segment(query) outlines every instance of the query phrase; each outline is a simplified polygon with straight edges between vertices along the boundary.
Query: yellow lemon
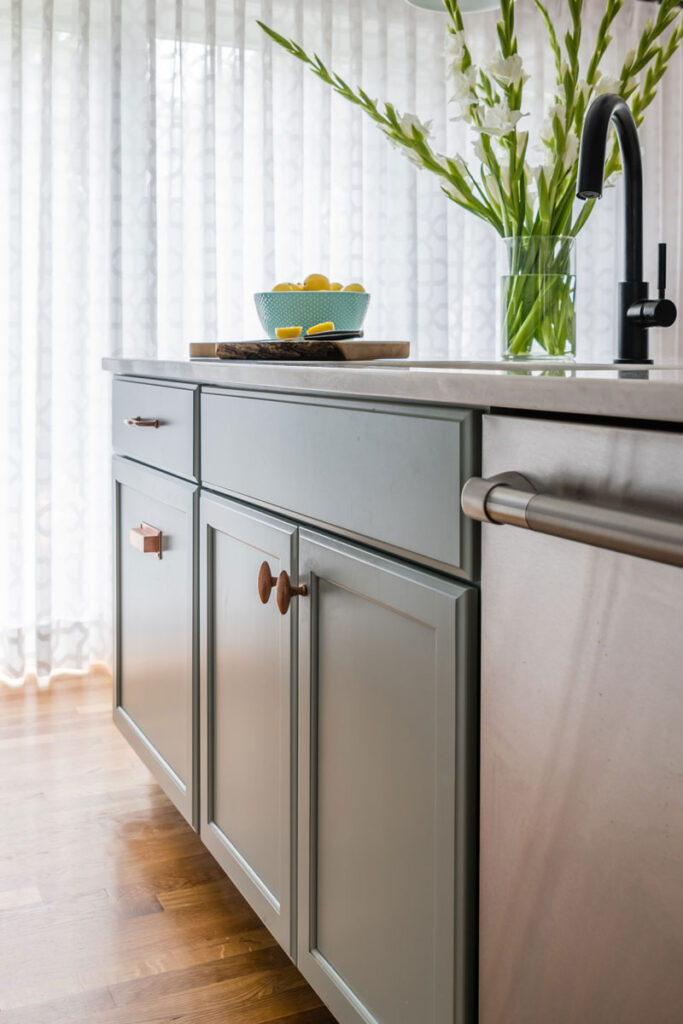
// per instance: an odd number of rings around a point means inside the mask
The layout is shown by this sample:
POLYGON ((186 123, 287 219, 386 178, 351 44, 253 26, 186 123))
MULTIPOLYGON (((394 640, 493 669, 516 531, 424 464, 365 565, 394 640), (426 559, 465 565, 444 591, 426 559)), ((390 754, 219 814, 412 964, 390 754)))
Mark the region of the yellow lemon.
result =
POLYGON ((283 282, 285 283, 280 283, 273 287, 272 291, 275 292, 291 291, 294 290, 294 284, 287 282, 283 282))
POLYGON ((347 292, 364 292, 365 290, 363 286, 359 283, 352 283, 347 285, 343 290, 347 292))
POLYGON ((330 283, 328 278, 324 275, 320 274, 311 274, 304 280, 304 290, 315 291, 320 291, 329 290, 330 283))
POLYGON ((305 290, 304 289, 304 285, 301 283, 296 283, 292 285, 292 290, 299 291, 305 290))
POLYGON ((334 322, 323 322, 309 328, 306 334, 308 336, 324 332, 333 331, 334 329, 334 322))
POLYGON ((332 291, 341 291, 343 287, 341 283, 337 282, 331 282, 329 290, 332 291))
POLYGON ((276 334, 278 338, 283 340, 288 339, 293 339, 298 337, 302 334, 303 326, 292 326, 290 327, 284 327, 276 328, 276 334))

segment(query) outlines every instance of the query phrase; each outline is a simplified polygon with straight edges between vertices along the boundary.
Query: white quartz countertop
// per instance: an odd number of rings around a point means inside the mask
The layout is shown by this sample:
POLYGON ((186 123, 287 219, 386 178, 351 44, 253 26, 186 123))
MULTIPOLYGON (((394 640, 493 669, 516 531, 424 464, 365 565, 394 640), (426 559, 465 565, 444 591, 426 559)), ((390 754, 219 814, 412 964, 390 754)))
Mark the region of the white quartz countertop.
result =
POLYGON ((683 423, 683 363, 626 368, 610 365, 527 363, 521 366, 501 363, 387 361, 332 363, 309 363, 205 360, 179 361, 139 358, 104 358, 102 368, 116 374, 244 389, 261 389, 390 400, 406 400, 466 406, 683 423))

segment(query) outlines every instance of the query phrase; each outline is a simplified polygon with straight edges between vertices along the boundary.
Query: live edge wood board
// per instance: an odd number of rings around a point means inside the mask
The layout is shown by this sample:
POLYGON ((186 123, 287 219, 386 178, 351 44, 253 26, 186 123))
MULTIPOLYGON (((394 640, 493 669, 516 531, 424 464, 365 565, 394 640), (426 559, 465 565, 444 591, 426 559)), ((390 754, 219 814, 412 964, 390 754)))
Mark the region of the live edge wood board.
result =
POLYGON ((318 340, 296 340, 242 342, 226 343, 194 343, 190 345, 190 357, 216 357, 229 360, 280 361, 362 361, 385 359, 407 358, 410 353, 410 342, 381 342, 318 340))

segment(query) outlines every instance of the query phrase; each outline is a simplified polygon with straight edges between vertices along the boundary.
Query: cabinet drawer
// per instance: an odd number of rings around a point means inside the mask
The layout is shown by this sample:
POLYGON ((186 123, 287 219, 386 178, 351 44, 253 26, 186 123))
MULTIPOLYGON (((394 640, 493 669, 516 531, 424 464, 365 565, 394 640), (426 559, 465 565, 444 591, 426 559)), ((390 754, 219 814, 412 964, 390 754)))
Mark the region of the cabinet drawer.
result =
POLYGON ((197 475, 195 431, 195 410, 197 390, 195 386, 163 385, 116 377, 113 383, 112 418, 113 447, 119 453, 160 468, 179 476, 194 479, 197 475))
POLYGON ((333 529, 470 579, 475 573, 472 523, 460 513, 460 490, 465 479, 474 471, 476 414, 471 411, 444 407, 303 398, 203 389, 201 403, 202 435, 202 480, 209 486, 333 529))

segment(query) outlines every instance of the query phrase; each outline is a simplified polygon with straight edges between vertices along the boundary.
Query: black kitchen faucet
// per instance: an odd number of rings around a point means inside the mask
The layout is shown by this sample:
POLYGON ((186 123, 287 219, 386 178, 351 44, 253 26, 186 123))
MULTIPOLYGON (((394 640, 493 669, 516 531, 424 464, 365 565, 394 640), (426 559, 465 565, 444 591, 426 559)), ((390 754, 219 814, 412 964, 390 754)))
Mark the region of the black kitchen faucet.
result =
POLYGON ((607 141, 610 124, 614 122, 622 158, 625 190, 625 280, 618 285, 618 363, 649 363, 647 330, 652 327, 669 327, 675 322, 677 313, 675 303, 665 298, 666 276, 666 244, 659 244, 658 299, 649 299, 649 285, 643 279, 643 179, 641 153, 636 123, 626 101, 616 94, 606 94, 593 101, 585 117, 579 153, 577 195, 582 200, 602 197, 607 141))

